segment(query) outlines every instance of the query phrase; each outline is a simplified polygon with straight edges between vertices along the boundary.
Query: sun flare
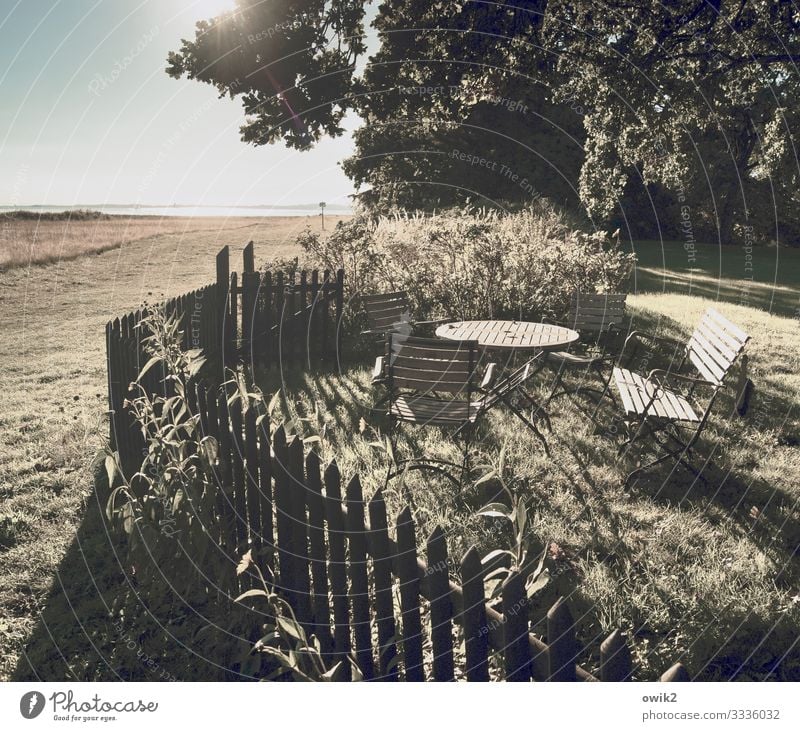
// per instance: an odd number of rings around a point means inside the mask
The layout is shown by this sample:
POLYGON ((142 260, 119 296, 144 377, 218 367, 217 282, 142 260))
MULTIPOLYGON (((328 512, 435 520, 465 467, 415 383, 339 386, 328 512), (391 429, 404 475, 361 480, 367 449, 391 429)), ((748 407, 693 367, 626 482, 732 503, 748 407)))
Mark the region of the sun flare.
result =
POLYGON ((191 4, 191 10, 199 16, 208 17, 212 17, 218 15, 224 11, 233 10, 236 5, 235 0, 194 0, 191 4))

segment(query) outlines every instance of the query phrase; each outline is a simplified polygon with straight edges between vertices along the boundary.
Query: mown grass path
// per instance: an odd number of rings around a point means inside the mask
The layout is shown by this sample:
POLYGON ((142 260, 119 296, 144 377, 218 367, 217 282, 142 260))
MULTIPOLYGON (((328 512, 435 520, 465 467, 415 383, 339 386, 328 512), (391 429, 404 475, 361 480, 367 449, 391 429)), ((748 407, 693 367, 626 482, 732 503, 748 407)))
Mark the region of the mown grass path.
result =
POLYGON ((259 261, 294 254, 294 238, 312 218, 277 218, 268 219, 188 220, 179 231, 173 218, 165 233, 122 244, 119 248, 51 264, 12 269, 0 275, 0 566, 0 680, 10 676, 19 657, 19 649, 35 623, 63 555, 74 538, 92 488, 91 461, 105 438, 106 382, 104 328, 106 321, 140 305, 143 300, 154 302, 214 280, 214 255, 223 245, 230 244, 234 259, 248 240, 254 240, 259 261))

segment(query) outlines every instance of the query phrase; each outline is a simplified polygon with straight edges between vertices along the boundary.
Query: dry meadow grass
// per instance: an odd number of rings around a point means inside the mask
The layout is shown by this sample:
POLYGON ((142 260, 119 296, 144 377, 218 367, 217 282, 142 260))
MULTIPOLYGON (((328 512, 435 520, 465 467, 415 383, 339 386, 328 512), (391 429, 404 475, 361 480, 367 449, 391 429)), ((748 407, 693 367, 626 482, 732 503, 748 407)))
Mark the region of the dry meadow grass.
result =
MULTIPOLYGON (((294 238, 310 221, 304 217, 278 217, 267 219, 166 219, 108 223, 118 243, 105 242, 95 228, 96 222, 80 222, 67 237, 77 245, 87 235, 95 250, 112 246, 117 248, 71 259, 60 255, 57 262, 0 272, 0 474, 0 679, 8 679, 20 659, 20 652, 44 609, 51 588, 66 584, 75 595, 92 594, 101 615, 106 609, 96 595, 97 572, 58 574, 58 569, 71 545, 78 553, 81 566, 91 548, 75 534, 93 497, 92 461, 106 436, 106 389, 104 327, 106 320, 137 307, 144 300, 157 301, 215 280, 215 254, 224 245, 231 245, 233 262, 238 262, 243 245, 253 239, 258 261, 295 254, 294 238)), ((75 677, 63 661, 53 670, 53 679, 75 677)), ((79 635, 84 616, 74 617, 70 603, 63 608, 79 635)), ((65 223, 56 221, 49 240, 56 243, 65 223)), ((52 650, 50 659, 58 661, 58 651, 52 650)))
POLYGON ((134 242, 153 237, 175 234, 188 236, 194 234, 224 230, 228 231, 253 225, 253 219, 153 217, 146 216, 136 217, 117 216, 83 220, 77 219, 50 220, 46 219, 15 219, 0 215, 0 272, 11 268, 64 261, 88 254, 96 254, 134 242))

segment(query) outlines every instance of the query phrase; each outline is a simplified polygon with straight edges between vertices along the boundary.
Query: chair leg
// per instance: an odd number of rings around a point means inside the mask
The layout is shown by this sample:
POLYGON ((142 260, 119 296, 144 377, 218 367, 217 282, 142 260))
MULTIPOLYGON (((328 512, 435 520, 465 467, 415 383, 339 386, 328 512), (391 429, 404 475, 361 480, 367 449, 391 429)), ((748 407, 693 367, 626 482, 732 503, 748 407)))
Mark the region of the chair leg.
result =
POLYGON ((555 382, 544 405, 547 406, 555 397, 567 396, 577 409, 587 416, 597 428, 603 428, 596 418, 597 410, 604 396, 608 395, 616 406, 616 400, 610 388, 610 383, 613 371, 609 373, 608 377, 604 376, 602 369, 598 364, 589 367, 597 375, 602 385, 602 389, 589 386, 578 386, 571 389, 566 383, 563 376, 567 369, 562 363, 555 372, 555 382), (596 395, 596 401, 597 407, 591 412, 582 406, 574 397, 580 395, 596 395))
POLYGON ((659 428, 654 428, 641 435, 636 435, 623 445, 621 449, 649 436, 653 436, 659 448, 664 451, 663 455, 632 471, 627 476, 624 483, 625 487, 630 483, 633 477, 640 475, 651 468, 672 458, 677 466, 681 466, 706 484, 707 482, 701 471, 697 470, 689 459, 692 453, 692 448, 699 435, 693 435, 689 442, 685 442, 674 433, 675 427, 671 423, 659 428), (665 441, 658 438, 659 432, 664 432, 666 437, 677 444, 677 449, 670 449, 665 441))
POLYGON ((544 405, 547 406, 555 397, 567 394, 568 390, 566 384, 563 380, 562 375, 564 369, 561 365, 555 372, 555 377, 553 386, 551 389, 550 393, 545 401, 544 405), (561 386, 563 390, 558 391, 559 386, 561 386))
POLYGON ((625 486, 629 485, 634 476, 638 476, 649 470, 655 466, 664 462, 670 459, 679 460, 675 453, 670 452, 631 471, 627 476, 623 484, 625 486))
MULTIPOLYGON (((504 402, 508 407, 534 434, 542 444, 546 454, 550 456, 549 447, 545 438, 533 421, 529 419, 518 409, 512 404, 510 400, 504 400, 504 402)), ((542 413, 551 431, 552 431, 549 420, 545 412, 542 411, 542 413)), ((532 408, 537 408, 535 402, 532 408)), ((526 398, 530 401, 530 399, 526 394, 526 398)))
POLYGON ((464 443, 462 469, 461 477, 462 489, 463 489, 464 478, 470 473, 470 450, 472 439, 474 426, 472 423, 468 423, 464 432, 464 443))
MULTIPOLYGON (((447 478, 459 488, 459 496, 463 485, 464 476, 469 473, 469 449, 471 444, 472 434, 471 423, 463 424, 454 432, 454 436, 462 431, 464 432, 464 449, 460 463, 430 458, 415 460, 411 458, 398 459, 398 448, 400 432, 400 420, 390 417, 389 438, 392 453, 384 483, 384 488, 393 479, 406 471, 419 470, 435 471, 447 478), (459 471, 459 478, 455 477, 448 468, 454 468, 459 471)), ((415 507, 413 495, 403 483, 403 493, 405 498, 414 509, 415 507)))

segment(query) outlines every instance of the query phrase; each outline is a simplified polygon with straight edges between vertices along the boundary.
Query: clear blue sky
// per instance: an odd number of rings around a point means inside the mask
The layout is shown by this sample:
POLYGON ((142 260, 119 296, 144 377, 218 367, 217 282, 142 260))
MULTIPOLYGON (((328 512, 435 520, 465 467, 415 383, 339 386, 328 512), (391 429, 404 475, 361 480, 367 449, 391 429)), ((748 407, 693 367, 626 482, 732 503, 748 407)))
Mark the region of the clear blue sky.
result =
POLYGON ((194 81, 170 79, 164 71, 168 51, 178 49, 181 38, 192 36, 195 21, 233 6, 233 0, 0 0, 0 205, 62 205, 115 203, 256 205, 260 204, 345 203, 353 187, 336 163, 352 152, 350 136, 321 143, 316 149, 302 153, 277 146, 251 147, 240 142, 238 129, 244 117, 238 100, 218 99, 214 88, 194 81))

